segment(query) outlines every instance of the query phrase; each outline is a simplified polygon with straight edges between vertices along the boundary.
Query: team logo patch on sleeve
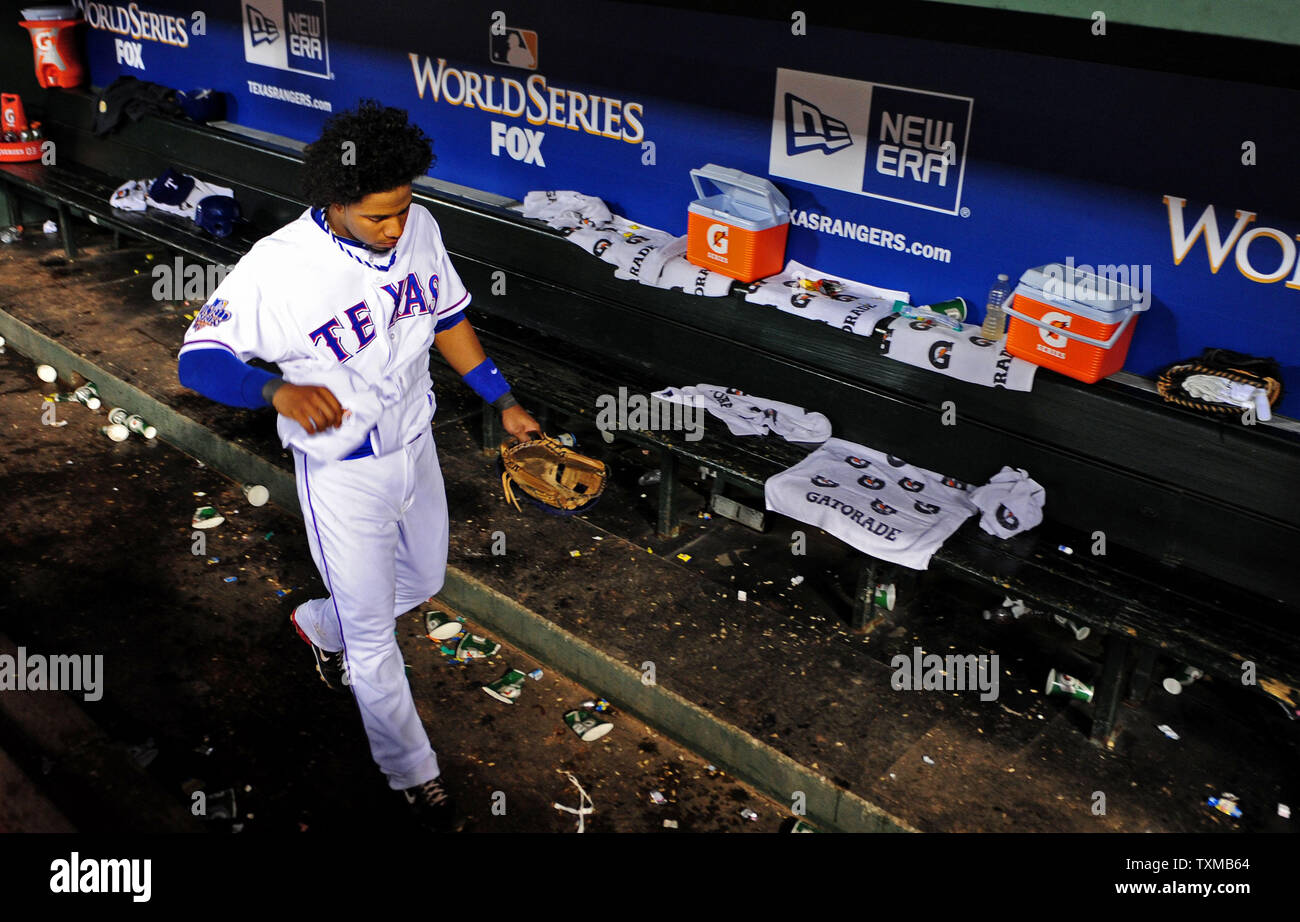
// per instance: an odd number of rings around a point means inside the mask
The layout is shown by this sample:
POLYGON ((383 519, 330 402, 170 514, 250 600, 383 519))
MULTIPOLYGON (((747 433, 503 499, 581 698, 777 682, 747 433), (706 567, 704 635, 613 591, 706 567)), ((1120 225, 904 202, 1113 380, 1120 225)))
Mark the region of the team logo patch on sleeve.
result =
POLYGON ((226 309, 229 302, 225 299, 214 299, 204 305, 194 320, 193 328, 197 330, 209 327, 215 327, 231 318, 231 312, 226 309))

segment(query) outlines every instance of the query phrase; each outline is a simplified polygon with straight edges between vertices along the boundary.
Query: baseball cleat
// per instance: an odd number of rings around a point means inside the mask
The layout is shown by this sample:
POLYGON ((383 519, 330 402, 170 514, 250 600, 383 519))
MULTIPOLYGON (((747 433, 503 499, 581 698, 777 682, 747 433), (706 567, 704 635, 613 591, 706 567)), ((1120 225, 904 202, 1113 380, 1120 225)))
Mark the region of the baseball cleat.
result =
POLYGON ((459 814, 439 776, 421 785, 405 789, 402 793, 417 822, 424 831, 441 833, 448 832, 461 832, 465 825, 467 819, 459 814))
POLYGON ((329 652, 315 645, 299 626, 296 620, 296 607, 291 616, 291 622, 301 639, 309 645, 312 649, 318 674, 323 682, 331 689, 337 691, 347 691, 350 684, 343 651, 329 652))

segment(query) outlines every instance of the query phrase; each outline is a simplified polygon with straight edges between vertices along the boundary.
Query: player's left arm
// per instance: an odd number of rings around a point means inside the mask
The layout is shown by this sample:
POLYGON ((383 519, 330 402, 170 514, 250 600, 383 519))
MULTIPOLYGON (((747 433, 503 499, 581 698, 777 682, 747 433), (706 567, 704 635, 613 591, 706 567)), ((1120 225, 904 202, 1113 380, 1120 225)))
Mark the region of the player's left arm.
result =
POLYGON ((461 320, 436 333, 433 343, 448 363, 476 393, 502 413, 502 425, 509 434, 522 441, 530 440, 528 433, 540 431, 538 423, 515 399, 505 378, 486 355, 470 323, 462 316, 461 320))

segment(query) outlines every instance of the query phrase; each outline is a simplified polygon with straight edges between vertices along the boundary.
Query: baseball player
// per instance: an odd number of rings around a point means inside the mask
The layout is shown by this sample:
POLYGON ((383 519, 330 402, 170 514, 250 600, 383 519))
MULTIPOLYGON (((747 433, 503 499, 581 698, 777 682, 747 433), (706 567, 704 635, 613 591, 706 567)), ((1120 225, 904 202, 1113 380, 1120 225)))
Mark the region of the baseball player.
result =
POLYGON ((299 604, 290 618, 313 652, 320 677, 334 690, 352 690, 374 757, 392 789, 402 791, 423 827, 436 831, 459 829, 462 823, 442 782, 438 761, 417 713, 394 632, 394 620, 441 590, 448 548, 448 512, 430 424, 436 408, 428 362, 433 345, 474 391, 502 413, 503 428, 522 441, 539 425, 513 398, 505 379, 485 354, 463 311, 471 299, 448 256, 438 226, 426 208, 412 202, 411 181, 427 172, 433 161, 430 139, 400 111, 365 99, 356 110, 333 116, 305 155, 305 193, 311 205, 298 219, 259 241, 226 277, 188 329, 178 358, 180 382, 214 400, 239 407, 274 406, 281 442, 293 450, 298 491, 311 553, 329 595, 299 604), (245 363, 252 356, 279 365, 283 378, 245 363))

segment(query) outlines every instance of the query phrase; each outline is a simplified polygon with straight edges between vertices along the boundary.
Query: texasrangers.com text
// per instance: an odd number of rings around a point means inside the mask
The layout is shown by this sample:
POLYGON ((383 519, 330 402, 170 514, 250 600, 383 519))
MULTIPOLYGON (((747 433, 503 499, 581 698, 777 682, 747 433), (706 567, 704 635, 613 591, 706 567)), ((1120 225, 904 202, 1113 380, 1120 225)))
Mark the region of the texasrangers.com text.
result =
POLYGON ((247 83, 249 92, 255 95, 276 99, 301 106, 328 112, 332 110, 332 105, 330 101, 316 98, 306 93, 288 90, 275 86, 249 80, 247 83))
POLYGON ((915 241, 908 244, 905 234, 843 219, 792 208, 790 212, 790 226, 802 227, 822 233, 854 240, 864 244, 883 247, 934 261, 946 263, 951 262, 952 253, 949 249, 915 241))

